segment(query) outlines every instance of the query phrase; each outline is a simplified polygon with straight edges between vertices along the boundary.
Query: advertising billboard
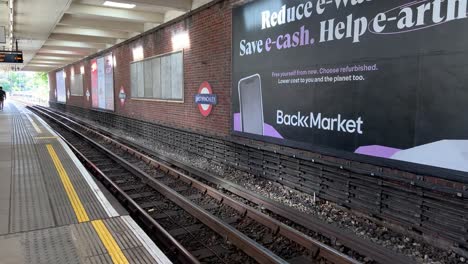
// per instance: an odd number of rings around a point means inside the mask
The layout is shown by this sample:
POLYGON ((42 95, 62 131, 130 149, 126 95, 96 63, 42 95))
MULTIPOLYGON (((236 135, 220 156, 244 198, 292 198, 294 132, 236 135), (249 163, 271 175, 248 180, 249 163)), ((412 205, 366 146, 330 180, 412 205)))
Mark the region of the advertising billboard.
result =
POLYGON ((63 70, 56 72, 56 82, 57 102, 64 103, 66 103, 66 95, 65 78, 65 74, 63 70))
POLYGON ((396 164, 425 165, 459 171, 468 172, 468 37, 467 0, 378 1, 366 0, 311 0, 260 0, 233 9, 232 92, 233 134, 306 149, 323 151, 345 157, 382 162, 396 164))
POLYGON ((113 70, 113 59, 112 52, 104 56, 91 60, 91 88, 92 106, 96 108, 108 110, 114 110, 114 93, 113 70))

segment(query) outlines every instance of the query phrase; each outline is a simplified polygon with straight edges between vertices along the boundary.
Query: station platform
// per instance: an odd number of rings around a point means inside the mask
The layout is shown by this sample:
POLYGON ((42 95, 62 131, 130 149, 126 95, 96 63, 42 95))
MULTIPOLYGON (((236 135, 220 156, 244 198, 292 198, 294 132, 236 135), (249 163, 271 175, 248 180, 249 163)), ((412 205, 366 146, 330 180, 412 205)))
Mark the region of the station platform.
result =
POLYGON ((62 139, 41 119, 20 104, 6 101, 4 110, 0 112, 0 263, 48 263, 172 263, 128 214, 86 170, 62 139))

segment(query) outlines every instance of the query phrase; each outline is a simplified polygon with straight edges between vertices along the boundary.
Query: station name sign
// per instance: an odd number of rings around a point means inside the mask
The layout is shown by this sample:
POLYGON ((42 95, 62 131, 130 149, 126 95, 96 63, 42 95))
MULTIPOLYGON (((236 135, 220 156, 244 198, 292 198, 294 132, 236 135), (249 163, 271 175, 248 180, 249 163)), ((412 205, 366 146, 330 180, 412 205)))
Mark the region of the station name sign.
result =
POLYGON ((11 51, 0 51, 0 63, 23 63, 23 55, 22 51, 13 52, 11 51))
POLYGON ((195 103, 198 104, 205 104, 216 105, 217 103, 217 95, 213 94, 196 94, 195 97, 195 103))

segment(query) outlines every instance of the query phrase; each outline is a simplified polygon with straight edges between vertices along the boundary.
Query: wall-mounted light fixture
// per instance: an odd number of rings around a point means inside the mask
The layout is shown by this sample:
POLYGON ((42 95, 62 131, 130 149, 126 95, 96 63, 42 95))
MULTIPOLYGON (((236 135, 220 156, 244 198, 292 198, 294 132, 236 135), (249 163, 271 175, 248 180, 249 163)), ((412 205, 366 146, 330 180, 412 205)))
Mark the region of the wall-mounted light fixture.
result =
POLYGON ((134 47, 133 50, 133 60, 135 61, 142 60, 144 58, 144 54, 143 47, 141 46, 137 46, 139 47, 134 47))
POLYGON ((187 31, 176 32, 172 37, 172 42, 173 50, 175 51, 190 48, 190 39, 189 35, 187 31))

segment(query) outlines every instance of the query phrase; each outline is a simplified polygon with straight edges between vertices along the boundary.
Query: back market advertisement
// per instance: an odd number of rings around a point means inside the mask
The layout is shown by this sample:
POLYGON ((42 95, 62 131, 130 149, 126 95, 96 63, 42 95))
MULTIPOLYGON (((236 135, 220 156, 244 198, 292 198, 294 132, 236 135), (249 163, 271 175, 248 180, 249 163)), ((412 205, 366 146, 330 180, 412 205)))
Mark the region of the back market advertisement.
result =
POLYGON ((233 12, 233 71, 232 75, 233 133, 287 145, 298 145, 308 149, 318 147, 358 155, 365 155, 468 172, 468 33, 468 0, 381 1, 377 0, 260 0, 238 7, 233 12))

